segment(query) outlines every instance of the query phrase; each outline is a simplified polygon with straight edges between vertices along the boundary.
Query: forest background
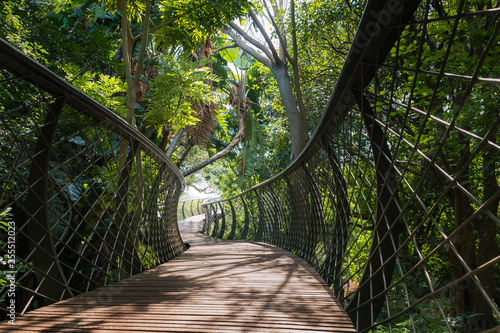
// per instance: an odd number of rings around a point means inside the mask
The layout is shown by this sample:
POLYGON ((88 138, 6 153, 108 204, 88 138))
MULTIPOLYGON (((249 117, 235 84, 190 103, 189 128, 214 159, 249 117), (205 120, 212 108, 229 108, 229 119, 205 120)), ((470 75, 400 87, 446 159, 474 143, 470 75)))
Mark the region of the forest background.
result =
POLYGON ((267 179, 285 168, 302 150, 321 116, 347 53, 365 2, 325 1, 267 3, 263 2, 186 0, 180 1, 81 1, 2 1, 0 12, 1 37, 5 39, 125 119, 160 147, 185 173, 187 183, 202 192, 217 192, 227 197, 267 179))

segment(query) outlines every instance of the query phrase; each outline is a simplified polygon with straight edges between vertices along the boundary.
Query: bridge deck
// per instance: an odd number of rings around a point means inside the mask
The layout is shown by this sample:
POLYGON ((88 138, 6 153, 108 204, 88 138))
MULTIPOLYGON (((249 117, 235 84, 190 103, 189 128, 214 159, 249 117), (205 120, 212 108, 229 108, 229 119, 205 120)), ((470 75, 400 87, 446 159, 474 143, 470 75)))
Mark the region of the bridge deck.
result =
POLYGON ((222 241, 199 235, 200 219, 195 217, 181 223, 183 238, 192 245, 187 252, 165 264, 114 284, 31 312, 16 319, 16 326, 8 327, 17 331, 100 332, 307 332, 355 332, 350 321, 320 277, 306 262, 287 252, 275 247, 256 242, 222 241))

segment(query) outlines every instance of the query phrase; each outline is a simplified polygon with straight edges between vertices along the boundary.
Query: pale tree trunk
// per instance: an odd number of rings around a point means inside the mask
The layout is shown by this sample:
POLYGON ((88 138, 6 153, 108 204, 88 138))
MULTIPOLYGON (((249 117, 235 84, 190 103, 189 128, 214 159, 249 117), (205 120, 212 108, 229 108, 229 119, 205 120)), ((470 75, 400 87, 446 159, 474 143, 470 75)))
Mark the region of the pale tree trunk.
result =
POLYGON ((296 37, 295 11, 295 2, 291 0, 291 16, 293 52, 292 66, 294 81, 295 92, 297 99, 298 105, 302 119, 301 121, 304 123, 307 123, 305 113, 305 109, 303 101, 298 64, 298 47, 296 37))
POLYGON ((288 118, 292 149, 293 158, 296 158, 302 151, 309 139, 307 124, 305 120, 304 114, 301 113, 298 107, 291 85, 290 78, 288 74, 287 67, 284 65, 279 66, 273 64, 270 68, 277 82, 280 93, 287 118, 288 118))

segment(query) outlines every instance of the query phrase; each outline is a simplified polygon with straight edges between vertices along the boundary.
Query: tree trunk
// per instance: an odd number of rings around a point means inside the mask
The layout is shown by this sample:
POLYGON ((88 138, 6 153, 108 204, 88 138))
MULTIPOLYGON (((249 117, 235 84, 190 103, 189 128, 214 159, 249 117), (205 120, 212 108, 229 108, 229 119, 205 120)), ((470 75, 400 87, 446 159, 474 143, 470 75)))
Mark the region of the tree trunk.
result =
MULTIPOLYGON (((460 188, 456 187, 450 191, 448 196, 453 207, 455 222, 454 229, 461 228, 451 239, 451 242, 455 247, 458 254, 465 262, 469 267, 473 267, 475 252, 475 237, 474 232, 470 223, 464 226, 461 225, 473 214, 474 210, 470 203, 470 200, 460 188)), ((469 278, 452 284, 450 291, 450 317, 459 317, 472 310, 472 305, 474 301, 474 297, 473 293, 474 289, 473 283, 469 278)), ((461 134, 459 138, 459 143, 461 147, 458 157, 455 161, 455 173, 466 166, 466 169, 462 171, 462 175, 458 175, 456 178, 457 183, 465 185, 468 181, 469 168, 466 164, 470 156, 470 141, 461 134)), ((447 246, 447 255, 450 262, 452 276, 451 280, 454 281, 466 274, 466 270, 451 246, 447 246)))
POLYGON ((331 240, 325 260, 321 268, 318 270, 329 285, 333 285, 334 292, 338 299, 342 300, 342 296, 343 288, 341 287, 342 279, 343 260, 349 236, 349 220, 351 213, 346 180, 345 179, 337 156, 334 149, 328 141, 325 139, 323 145, 328 157, 332 171, 333 180, 331 182, 330 199, 335 211, 335 217, 331 240))
POLYGON ((388 144, 387 135, 376 121, 376 115, 371 106, 361 91, 353 91, 353 95, 361 111, 367 133, 369 138, 375 164, 377 191, 377 205, 376 210, 377 222, 374 229, 369 259, 356 293, 346 309, 358 331, 363 332, 374 323, 382 309, 385 299, 381 294, 390 285, 396 264, 396 258, 391 256, 397 251, 399 237, 402 227, 402 223, 398 218, 401 213, 398 203, 397 186, 397 176, 388 144), (374 298, 373 295, 381 295, 374 298))
POLYGON ((283 64, 279 65, 273 64, 270 68, 277 82, 286 115, 288 119, 289 125, 292 148, 293 159, 299 156, 309 139, 308 129, 305 116, 301 115, 291 86, 290 79, 287 70, 287 66, 283 64))
POLYGON ((66 101, 64 97, 59 97, 54 103, 49 105, 44 125, 39 127, 38 139, 29 173, 27 196, 25 207, 27 207, 27 214, 30 218, 26 231, 29 241, 29 249, 32 254, 30 258, 33 262, 34 270, 39 285, 37 291, 44 296, 44 305, 46 305, 74 296, 65 277, 58 255, 50 225, 48 187, 49 189, 49 166, 54 136, 66 101))
POLYGON ((128 19, 127 20, 126 0, 117 0, 117 8, 121 16, 121 28, 122 50, 122 55, 125 67, 125 72, 127 87, 127 105, 126 120, 129 124, 133 123, 135 112, 136 92, 136 88, 132 76, 132 63, 131 59, 132 47, 132 39, 129 33, 129 28, 130 30, 128 19))
MULTIPOLYGON (((130 152, 124 154, 125 158, 125 162, 119 162, 118 179, 118 187, 116 190, 116 211, 114 215, 114 222, 117 229, 117 244, 113 247, 117 247, 121 249, 120 262, 120 274, 124 273, 126 277, 134 275, 142 271, 142 264, 136 251, 139 240, 138 228, 133 224, 133 216, 128 212, 129 198, 129 192, 131 181, 132 169, 138 147, 137 143, 130 146, 130 152)), ((119 279, 123 278, 120 275, 119 279)))
POLYGON ((173 154, 176 149, 179 142, 184 132, 184 128, 180 128, 182 129, 179 129, 172 139, 170 144, 166 151, 166 154, 169 159, 171 159, 173 154))
MULTIPOLYGON (((476 268, 493 259, 498 252, 498 248, 495 239, 497 234, 497 224, 487 214, 483 214, 475 224, 478 235, 478 242, 476 262, 476 268)), ((493 197, 499 189, 497 182, 495 169, 499 154, 494 148, 486 147, 483 153, 483 202, 493 197)), ((472 326, 474 331, 481 331, 495 327, 497 324, 493 316, 491 308, 476 286, 474 293, 475 297, 473 306, 474 318, 472 326)), ((481 283, 486 293, 492 298, 495 291, 494 265, 477 273, 477 277, 481 283)), ((498 216, 498 208, 500 199, 496 199, 488 205, 487 209, 495 216, 498 216)))

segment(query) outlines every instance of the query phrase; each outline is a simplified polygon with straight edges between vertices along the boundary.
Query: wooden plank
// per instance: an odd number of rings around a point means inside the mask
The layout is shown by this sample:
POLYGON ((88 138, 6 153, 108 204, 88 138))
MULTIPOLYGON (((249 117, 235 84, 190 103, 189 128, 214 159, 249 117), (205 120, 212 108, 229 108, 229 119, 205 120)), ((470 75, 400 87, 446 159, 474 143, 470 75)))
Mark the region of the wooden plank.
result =
POLYGON ((2 323, 0 329, 11 329, 27 332, 210 332, 355 332, 352 323, 320 276, 303 260, 281 249, 263 243, 219 240, 199 235, 200 219, 193 217, 187 219, 180 225, 183 237, 192 246, 187 252, 165 264, 119 282, 31 312, 16 319, 16 327, 2 323))

